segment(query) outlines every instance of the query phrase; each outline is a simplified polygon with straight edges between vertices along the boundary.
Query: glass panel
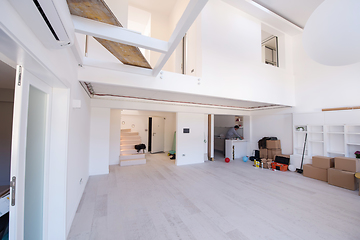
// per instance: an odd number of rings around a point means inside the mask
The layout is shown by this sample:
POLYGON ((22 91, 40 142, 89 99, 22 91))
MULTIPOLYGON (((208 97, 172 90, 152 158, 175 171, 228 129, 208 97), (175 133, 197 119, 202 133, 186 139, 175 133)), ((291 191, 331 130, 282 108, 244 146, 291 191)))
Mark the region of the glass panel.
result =
POLYGON ((25 181, 25 195, 24 218, 24 240, 43 239, 43 209, 44 175, 45 145, 46 119, 47 94, 31 86, 30 85, 29 96, 28 119, 27 131, 26 152, 25 181))

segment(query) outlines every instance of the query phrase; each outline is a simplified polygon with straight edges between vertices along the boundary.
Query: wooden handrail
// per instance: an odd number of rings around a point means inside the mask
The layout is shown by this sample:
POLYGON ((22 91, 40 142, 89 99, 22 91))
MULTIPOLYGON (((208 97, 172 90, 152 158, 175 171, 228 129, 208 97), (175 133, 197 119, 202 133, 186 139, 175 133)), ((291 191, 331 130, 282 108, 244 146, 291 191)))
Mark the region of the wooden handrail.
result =
POLYGON ((349 107, 333 108, 327 108, 321 110, 323 111, 334 111, 347 110, 351 110, 360 109, 360 106, 356 106, 354 107, 349 107))

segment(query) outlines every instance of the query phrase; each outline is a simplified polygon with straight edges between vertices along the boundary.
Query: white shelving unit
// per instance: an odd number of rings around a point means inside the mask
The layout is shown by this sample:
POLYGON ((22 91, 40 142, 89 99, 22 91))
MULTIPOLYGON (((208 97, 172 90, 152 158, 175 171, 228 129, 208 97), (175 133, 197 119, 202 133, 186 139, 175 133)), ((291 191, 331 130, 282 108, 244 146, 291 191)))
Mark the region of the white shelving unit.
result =
POLYGON ((309 156, 322 155, 326 154, 325 153, 325 145, 324 130, 324 126, 322 125, 308 125, 308 138, 309 152, 309 156))
POLYGON ((345 125, 327 125, 326 128, 326 140, 327 138, 326 151, 325 156, 333 157, 342 156, 342 157, 346 156, 345 151, 345 125))
POLYGON ((355 152, 360 150, 360 110, 344 110, 342 111, 330 111, 306 113, 293 113, 293 157, 294 161, 293 164, 298 164, 300 167, 300 161, 306 132, 308 135, 307 142, 307 146, 304 159, 308 158, 311 162, 311 157, 317 155, 332 157, 338 156, 355 158, 355 152), (297 127, 303 127, 305 131, 296 131, 297 127))
POLYGON ((332 157, 342 156, 345 157, 355 157, 354 152, 356 151, 360 151, 360 125, 294 125, 293 136, 293 147, 294 145, 293 154, 296 155, 302 155, 304 142, 306 132, 308 135, 307 140, 307 144, 305 150, 305 156, 310 157, 317 155, 332 157), (298 127, 302 127, 304 131, 297 130, 298 127))
POLYGON ((345 125, 345 155, 348 156, 354 156, 354 152, 356 151, 360 151, 360 125, 345 125))

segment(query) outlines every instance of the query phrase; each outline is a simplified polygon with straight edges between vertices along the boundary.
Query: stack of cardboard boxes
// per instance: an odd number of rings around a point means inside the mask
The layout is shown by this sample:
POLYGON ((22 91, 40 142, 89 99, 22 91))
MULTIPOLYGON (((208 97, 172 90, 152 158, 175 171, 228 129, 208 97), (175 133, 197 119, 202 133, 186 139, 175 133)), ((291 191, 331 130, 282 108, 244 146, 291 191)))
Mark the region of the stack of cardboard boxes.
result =
MULTIPOLYGON (((275 157, 282 154, 281 145, 281 144, 280 140, 267 140, 266 143, 266 148, 261 148, 259 149, 260 153, 260 157, 261 161, 263 164, 263 168, 271 168, 271 164, 275 159, 275 157)), ((285 157, 291 157, 289 156, 285 155, 287 156, 285 157)))
POLYGON ((303 167, 303 174, 304 176, 328 182, 329 184, 348 189, 353 190, 357 190, 357 182, 355 176, 355 172, 360 170, 360 164, 358 159, 353 158, 341 157, 337 157, 333 158, 321 156, 312 156, 312 164, 305 164, 303 167))
POLYGON ((303 175, 307 177, 313 178, 319 180, 327 182, 328 180, 328 169, 334 167, 334 159, 329 157, 319 156, 313 156, 312 159, 312 164, 305 164, 303 167, 303 175))
POLYGON ((267 140, 266 142, 267 154, 267 158, 270 159, 274 159, 276 155, 281 155, 281 153, 282 153, 280 140, 267 140))
POLYGON ((334 162, 335 160, 335 168, 328 169, 328 182, 329 184, 344 188, 351 190, 356 190, 357 188, 357 182, 355 176, 355 172, 360 171, 360 167, 359 160, 354 158, 340 157, 335 157, 334 162))

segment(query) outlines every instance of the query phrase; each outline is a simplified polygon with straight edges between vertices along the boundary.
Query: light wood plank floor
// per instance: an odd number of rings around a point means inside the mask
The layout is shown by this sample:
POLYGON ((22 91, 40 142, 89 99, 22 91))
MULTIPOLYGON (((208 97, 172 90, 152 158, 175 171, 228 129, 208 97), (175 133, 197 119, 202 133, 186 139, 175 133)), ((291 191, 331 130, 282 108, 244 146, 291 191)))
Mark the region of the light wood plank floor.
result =
POLYGON ((265 169, 254 169, 251 162, 233 161, 227 164, 222 158, 217 161, 185 166, 177 166, 164 154, 147 155, 147 164, 143 165, 125 167, 111 166, 109 175, 90 177, 70 231, 68 240, 119 240, 162 240, 183 239, 212 240, 229 239, 233 240, 264 239, 304 239, 308 240, 321 239, 360 239, 360 198, 357 191, 352 191, 329 185, 325 182, 304 177, 298 173, 273 171, 265 169))

